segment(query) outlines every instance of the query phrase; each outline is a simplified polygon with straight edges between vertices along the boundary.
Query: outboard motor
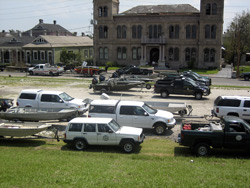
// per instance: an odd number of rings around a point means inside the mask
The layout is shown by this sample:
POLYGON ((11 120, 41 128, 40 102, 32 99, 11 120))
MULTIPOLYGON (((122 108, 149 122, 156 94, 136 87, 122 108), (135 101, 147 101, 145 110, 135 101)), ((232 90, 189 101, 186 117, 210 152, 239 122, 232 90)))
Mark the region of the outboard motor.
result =
POLYGON ((3 100, 0 105, 0 111, 6 112, 7 109, 11 107, 6 100, 3 100))
POLYGON ((100 82, 105 81, 105 78, 102 74, 101 76, 100 74, 99 79, 100 82))
POLYGON ((98 82, 98 80, 95 76, 92 80, 92 84, 97 84, 98 82))

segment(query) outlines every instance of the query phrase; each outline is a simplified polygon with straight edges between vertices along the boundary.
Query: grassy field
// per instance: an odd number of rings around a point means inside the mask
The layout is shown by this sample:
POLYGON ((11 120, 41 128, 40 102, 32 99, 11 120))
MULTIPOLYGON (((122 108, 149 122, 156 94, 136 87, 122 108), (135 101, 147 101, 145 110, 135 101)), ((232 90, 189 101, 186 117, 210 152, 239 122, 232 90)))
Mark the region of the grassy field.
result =
POLYGON ((193 156, 188 148, 181 147, 176 143, 161 137, 147 138, 135 154, 125 154, 121 152, 120 148, 114 147, 89 147, 87 151, 79 152, 66 145, 62 141, 58 142, 51 140, 0 140, 0 188, 11 187, 94 187, 175 187, 249 187, 250 169, 250 162, 246 154, 239 152, 235 154, 229 152, 215 151, 217 155, 207 158, 197 158, 193 156))

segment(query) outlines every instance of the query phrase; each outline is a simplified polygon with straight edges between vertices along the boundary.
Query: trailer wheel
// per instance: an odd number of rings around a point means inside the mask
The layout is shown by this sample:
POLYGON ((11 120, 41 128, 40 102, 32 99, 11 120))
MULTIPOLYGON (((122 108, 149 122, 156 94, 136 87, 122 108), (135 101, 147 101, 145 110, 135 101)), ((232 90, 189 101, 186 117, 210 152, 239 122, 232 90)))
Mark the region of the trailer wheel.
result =
POLYGON ((105 94, 104 93, 106 94, 107 92, 107 90, 103 88, 100 90, 101 94, 105 94))
POLYGON ((151 89, 151 84, 146 84, 146 89, 149 89, 147 90, 151 89))
POLYGON ((195 152, 196 156, 200 157, 207 156, 210 154, 210 146, 206 143, 200 143, 196 145, 195 148, 195 152))
POLYGON ((29 73, 30 75, 34 75, 33 71, 30 71, 29 73))
POLYGON ((49 75, 52 76, 54 75, 53 72, 49 72, 49 75))
POLYGON ((187 110, 185 109, 183 110, 181 110, 177 113, 181 116, 185 116, 183 115, 187 114, 187 110))
POLYGON ((245 76, 244 79, 245 81, 249 81, 249 76, 245 76))

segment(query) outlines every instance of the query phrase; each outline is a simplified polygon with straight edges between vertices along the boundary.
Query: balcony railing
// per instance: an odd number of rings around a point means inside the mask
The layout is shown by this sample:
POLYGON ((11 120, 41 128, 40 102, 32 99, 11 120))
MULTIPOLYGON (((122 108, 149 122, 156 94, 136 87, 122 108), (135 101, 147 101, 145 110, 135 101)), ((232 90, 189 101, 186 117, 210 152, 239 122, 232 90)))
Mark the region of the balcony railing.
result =
POLYGON ((146 36, 143 36, 141 39, 141 43, 144 44, 166 44, 166 38, 161 36, 158 38, 150 38, 146 36))

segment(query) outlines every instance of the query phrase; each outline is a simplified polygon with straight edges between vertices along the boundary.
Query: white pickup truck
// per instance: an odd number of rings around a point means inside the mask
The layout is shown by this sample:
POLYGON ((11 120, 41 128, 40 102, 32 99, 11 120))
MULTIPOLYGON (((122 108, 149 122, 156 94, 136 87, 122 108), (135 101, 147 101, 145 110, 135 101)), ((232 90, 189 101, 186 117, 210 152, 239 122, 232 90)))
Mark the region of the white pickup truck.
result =
POLYGON ((22 107, 43 108, 51 109, 52 108, 58 108, 62 109, 69 108, 76 109, 80 114, 86 112, 88 109, 88 105, 81 99, 77 99, 73 98, 66 93, 61 91, 48 91, 36 89, 28 89, 26 90, 22 90, 17 100, 17 106, 22 107))
POLYGON ((64 136, 64 142, 69 144, 73 144, 76 150, 85 150, 88 145, 107 145, 120 146, 126 153, 130 153, 134 151, 135 147, 136 147, 143 142, 145 137, 141 128, 127 127, 121 127, 117 122, 110 118, 75 118, 69 122, 66 128, 64 136))
POLYGON ((115 119, 121 126, 129 126, 143 128, 149 128, 154 130, 156 135, 162 135, 166 133, 166 128, 170 129, 174 127, 176 123, 176 121, 173 116, 173 114, 167 111, 160 110, 154 109, 143 102, 137 101, 130 101, 108 100, 93 100, 90 104, 89 108, 89 112, 88 117, 107 117, 115 119))
POLYGON ((30 68, 29 69, 28 71, 30 75, 48 75, 52 76, 54 75, 58 75, 64 72, 64 68, 63 67, 53 66, 52 66, 48 63, 44 63, 46 64, 38 64, 34 67, 30 68))

